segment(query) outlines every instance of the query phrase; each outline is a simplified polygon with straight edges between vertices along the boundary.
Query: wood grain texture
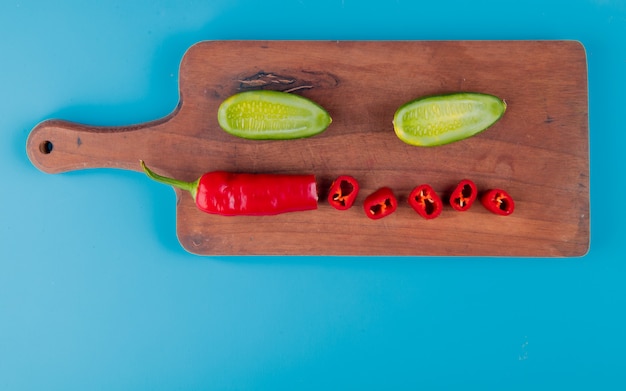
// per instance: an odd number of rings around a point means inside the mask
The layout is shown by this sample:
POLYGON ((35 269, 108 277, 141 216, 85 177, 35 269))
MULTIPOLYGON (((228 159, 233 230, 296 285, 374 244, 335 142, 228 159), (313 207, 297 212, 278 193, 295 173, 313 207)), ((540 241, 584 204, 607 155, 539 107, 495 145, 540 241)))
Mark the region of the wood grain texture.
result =
POLYGON ((589 174, 587 68, 584 47, 572 41, 209 41, 196 44, 186 52, 180 67, 180 101, 176 110, 165 118, 150 123, 118 128, 101 128, 55 120, 42 122, 31 132, 26 147, 32 163, 44 172, 55 173, 86 168, 111 167, 140 171, 138 160, 143 158, 156 172, 192 181, 205 172, 218 169, 243 172, 312 173, 319 179, 320 209, 268 217, 221 217, 199 212, 190 196, 177 190, 177 234, 185 250, 198 254, 399 255, 532 256, 582 256, 589 248, 589 174), (507 100, 507 112, 495 126, 472 138, 441 147, 422 148, 406 145, 393 134, 392 115, 401 104, 420 96, 463 91, 490 93, 507 100), (301 94, 327 108, 334 121, 324 133, 307 139, 283 141, 242 140, 223 132, 217 124, 217 107, 228 96, 246 89, 273 89, 301 94), (516 211, 509 217, 494 216, 478 204, 465 213, 455 212, 448 206, 437 220, 424 221, 408 206, 406 197, 414 186, 428 182, 444 197, 463 177, 473 179, 481 191, 496 187, 506 189, 516 200, 516 211), (324 202, 331 179, 346 173, 358 179, 362 187, 355 206, 347 211, 337 211, 324 202), (393 188, 401 204, 396 213, 381 220, 369 220, 362 210, 362 200, 382 185, 393 188))

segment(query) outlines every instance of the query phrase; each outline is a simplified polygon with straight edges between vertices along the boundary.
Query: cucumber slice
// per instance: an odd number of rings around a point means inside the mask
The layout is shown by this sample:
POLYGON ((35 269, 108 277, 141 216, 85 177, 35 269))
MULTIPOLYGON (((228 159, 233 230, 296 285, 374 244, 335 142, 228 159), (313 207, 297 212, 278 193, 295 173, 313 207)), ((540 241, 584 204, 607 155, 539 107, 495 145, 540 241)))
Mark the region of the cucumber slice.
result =
POLYGON ((456 93, 452 94, 429 96, 411 101, 401 106, 395 113, 393 122, 396 135, 407 144, 426 147, 443 145, 468 138, 488 128, 500 119, 506 110, 506 103, 501 99, 495 96, 481 93, 456 93))
POLYGON ((270 139, 281 140, 294 139, 308 137, 321 133, 329 126, 332 120, 328 113, 320 106, 314 102, 301 96, 289 93, 269 90, 258 90, 238 93, 226 99, 220 106, 218 110, 218 121, 221 128, 232 135, 242 138, 264 140, 270 139))

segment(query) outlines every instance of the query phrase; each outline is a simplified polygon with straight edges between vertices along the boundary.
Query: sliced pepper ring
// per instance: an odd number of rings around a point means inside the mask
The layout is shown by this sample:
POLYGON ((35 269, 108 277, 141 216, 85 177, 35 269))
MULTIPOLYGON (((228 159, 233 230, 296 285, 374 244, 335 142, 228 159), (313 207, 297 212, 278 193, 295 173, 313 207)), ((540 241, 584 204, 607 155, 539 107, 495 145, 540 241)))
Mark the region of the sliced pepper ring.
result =
POLYGON ((329 204, 336 209, 341 210, 348 210, 354 203, 358 194, 359 189, 359 185, 357 181, 354 177, 347 175, 341 175, 334 180, 330 187, 328 198, 329 204))
POLYGON ((474 182, 468 179, 462 179, 458 184, 453 191, 450 197, 449 202, 452 208, 458 211, 465 211, 469 209, 477 198, 477 187, 474 182))
POLYGON ((512 214, 515 208, 515 204, 513 198, 505 191, 501 189, 490 189, 482 195, 481 202, 486 209, 495 214, 506 216, 512 214))
POLYGON ((393 213, 397 208, 397 200, 391 189, 387 187, 383 187, 366 197, 364 204, 364 210, 368 218, 376 220, 385 217, 393 213))
POLYGON ((437 217, 441 214, 443 207, 443 203, 441 199, 430 185, 426 184, 422 184, 413 189, 409 196, 409 204, 420 216, 426 219, 433 219, 437 217))

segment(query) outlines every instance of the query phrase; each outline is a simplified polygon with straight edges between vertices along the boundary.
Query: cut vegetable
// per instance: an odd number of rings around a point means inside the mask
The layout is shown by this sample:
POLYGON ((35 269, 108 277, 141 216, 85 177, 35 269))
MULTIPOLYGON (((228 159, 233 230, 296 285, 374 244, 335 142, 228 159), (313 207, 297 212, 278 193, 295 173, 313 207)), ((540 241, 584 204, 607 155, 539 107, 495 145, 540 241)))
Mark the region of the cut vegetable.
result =
POLYGON ((363 205, 366 215, 371 219, 375 220, 383 218, 393 213, 397 208, 397 200, 392 190, 387 187, 383 187, 366 197, 363 205))
POLYGON ((267 174, 239 173, 220 171, 207 172, 193 182, 188 182, 159 175, 148 168, 141 159, 141 167, 148 177, 158 182, 176 187, 189 192, 200 210, 207 213, 228 216, 257 216, 274 215, 282 213, 317 209, 318 203, 317 185, 314 175, 267 174))
POLYGON ((430 185, 426 184, 422 184, 413 189, 409 196, 409 205, 422 217, 426 219, 433 219, 437 217, 441 214, 443 207, 443 203, 441 199, 430 185))
POLYGON ((350 208, 355 201, 359 191, 359 185, 357 181, 354 177, 347 175, 341 175, 332 182, 329 193, 327 198, 330 205, 336 209, 341 210, 346 210, 350 208))
POLYGON ((515 204, 513 198, 505 191, 501 189, 490 189, 482 195, 481 202, 486 209, 495 214, 506 216, 512 214, 515 208, 515 204))
POLYGON ((426 147, 442 145, 468 138, 488 128, 500 119, 506 110, 506 103, 501 99, 492 95, 477 93, 457 93, 453 94, 430 96, 411 101, 401 106, 395 113, 393 122, 396 135, 407 144, 426 147))
POLYGON ((450 196, 449 201, 450 204, 453 209, 459 211, 467 211, 473 204, 477 197, 477 187, 474 182, 468 179, 462 179, 458 184, 450 196))
POLYGON ((221 128, 227 132, 235 136, 248 139, 275 139, 282 140, 309 137, 321 133, 333 122, 326 110, 314 102, 298 95, 283 92, 267 90, 241 92, 228 98, 218 108, 218 121, 221 128))

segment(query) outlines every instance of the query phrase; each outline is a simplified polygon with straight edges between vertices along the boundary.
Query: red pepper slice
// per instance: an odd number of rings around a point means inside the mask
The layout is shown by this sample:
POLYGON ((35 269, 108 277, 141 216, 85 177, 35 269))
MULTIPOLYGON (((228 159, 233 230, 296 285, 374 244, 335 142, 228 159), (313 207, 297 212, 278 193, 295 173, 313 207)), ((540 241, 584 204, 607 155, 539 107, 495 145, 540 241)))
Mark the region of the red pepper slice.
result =
POLYGON ((409 204, 420 216, 426 219, 433 219, 437 217, 441 214, 443 207, 443 202, 430 185, 426 184, 422 184, 413 189, 409 196, 409 204))
POLYGON ((477 188, 474 182, 468 179, 462 179, 453 191, 450 197, 449 202, 453 209, 460 211, 465 211, 470 208, 477 197, 477 188))
POLYGON ((364 209, 367 216, 371 219, 379 219, 388 216, 396 210, 397 206, 397 200, 391 189, 387 187, 384 187, 377 190, 366 198, 364 202, 364 209))
POLYGON ((504 216, 510 215, 514 211, 514 207, 515 207, 513 198, 505 191, 500 189, 490 189, 482 195, 481 202, 486 209, 493 213, 504 216))
POLYGON ((352 206, 357 196, 359 189, 359 185, 356 179, 351 176, 345 175, 341 175, 332 182, 328 196, 328 201, 330 205, 339 210, 347 210, 352 206))
POLYGON ((317 209, 317 189, 314 175, 292 175, 233 173, 221 171, 210 172, 203 175, 197 180, 193 182, 186 182, 161 176, 148 169, 143 161, 139 161, 145 173, 152 179, 190 192, 198 208, 204 212, 226 216, 243 215, 273 215, 287 212, 317 209))

